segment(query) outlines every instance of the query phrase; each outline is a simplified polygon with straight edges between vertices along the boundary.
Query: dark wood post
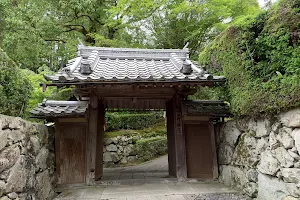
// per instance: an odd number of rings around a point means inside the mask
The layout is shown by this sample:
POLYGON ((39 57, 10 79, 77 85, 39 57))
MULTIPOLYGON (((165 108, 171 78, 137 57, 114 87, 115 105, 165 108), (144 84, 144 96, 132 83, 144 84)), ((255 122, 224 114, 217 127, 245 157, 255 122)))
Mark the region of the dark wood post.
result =
POLYGON ((176 163, 175 138, 175 125, 174 127, 175 121, 175 112, 173 99, 172 99, 166 103, 166 108, 167 126, 167 131, 168 149, 168 162, 169 174, 170 176, 177 177, 176 163))
POLYGON ((177 177, 179 181, 183 181, 187 179, 186 153, 185 140, 185 136, 183 126, 182 115, 181 98, 176 94, 167 104, 166 108, 167 112, 167 123, 168 141, 169 163, 169 175, 177 177))
POLYGON ((86 184, 89 184, 94 181, 95 177, 96 156, 96 147, 97 139, 98 119, 98 97, 95 95, 91 95, 90 99, 89 110, 88 109, 89 114, 88 123, 87 144, 87 148, 86 165, 86 184))
POLYGON ((103 176, 103 150, 104 132, 105 114, 105 110, 103 102, 103 100, 99 100, 98 103, 98 119, 99 117, 98 126, 97 138, 96 151, 96 157, 95 176, 95 180, 98 180, 102 178, 103 176))

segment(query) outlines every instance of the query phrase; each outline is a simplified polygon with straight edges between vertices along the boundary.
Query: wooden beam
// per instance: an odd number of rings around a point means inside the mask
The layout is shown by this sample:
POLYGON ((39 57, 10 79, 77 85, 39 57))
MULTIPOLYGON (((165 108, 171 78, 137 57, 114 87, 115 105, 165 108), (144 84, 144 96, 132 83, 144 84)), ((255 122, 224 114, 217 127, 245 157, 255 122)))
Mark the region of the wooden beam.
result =
POLYGON ((167 128, 167 132, 168 150, 168 163, 169 175, 175 177, 177 177, 176 163, 175 136, 174 128, 175 128, 174 124, 175 124, 175 116, 174 102, 172 98, 171 100, 166 103, 166 110, 167 128))
POLYGON ((61 164, 60 163, 61 158, 60 157, 60 136, 59 123, 57 119, 55 121, 55 152, 56 168, 56 173, 58 180, 58 184, 62 183, 61 182, 60 175, 61 177, 61 172, 60 168, 61 164))
POLYGON ((105 114, 105 108, 103 102, 103 100, 99 100, 98 103, 98 120, 99 118, 98 125, 97 139, 96 146, 96 157, 95 175, 95 179, 96 181, 102 178, 103 176, 103 151, 104 133, 105 114))
POLYGON ((90 98, 90 102, 88 111, 89 113, 88 125, 87 140, 87 148, 86 154, 87 152, 86 161, 86 183, 89 184, 93 182, 95 178, 96 154, 97 133, 98 125, 98 99, 97 97, 94 93, 90 98))
POLYGON ((182 112, 181 103, 182 99, 178 95, 174 95, 174 97, 168 102, 166 106, 167 114, 167 134, 168 138, 169 168, 169 175, 178 177, 178 181, 185 181, 187 178, 186 154, 185 139, 185 134, 183 130, 183 125, 182 112))
POLYGON ((173 99, 174 99, 175 113, 175 137, 176 161, 176 165, 177 175, 178 181, 185 181, 187 178, 187 168, 186 155, 185 136, 183 124, 182 114, 182 110, 181 101, 183 100, 179 95, 175 95, 173 99))

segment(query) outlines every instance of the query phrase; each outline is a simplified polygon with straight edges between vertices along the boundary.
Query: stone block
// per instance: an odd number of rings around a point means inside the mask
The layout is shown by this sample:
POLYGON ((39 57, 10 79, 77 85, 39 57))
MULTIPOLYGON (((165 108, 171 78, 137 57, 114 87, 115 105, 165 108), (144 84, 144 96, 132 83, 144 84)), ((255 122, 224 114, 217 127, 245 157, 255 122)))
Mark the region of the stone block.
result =
POLYGON ((230 166, 226 165, 222 165, 220 172, 220 182, 224 183, 225 185, 240 189, 240 190, 244 190, 249 182, 246 175, 246 171, 245 173, 241 168, 237 167, 230 166))
POLYGON ((297 128, 295 127, 300 127, 300 108, 296 108, 285 112, 280 113, 278 117, 279 117, 280 122, 284 124, 286 127, 297 128))
POLYGON ((107 146, 106 145, 106 150, 110 152, 117 152, 118 149, 116 145, 115 144, 111 144, 107 146))
POLYGON ((296 128, 298 129, 294 129, 293 132, 295 144, 295 146, 299 154, 300 154, 300 128, 296 128))
POLYGON ((256 169, 251 169, 247 171, 246 174, 247 177, 250 182, 257 182, 258 180, 258 173, 256 169))
POLYGON ((112 162, 112 157, 110 152, 106 152, 103 154, 103 158, 104 162, 112 162))
POLYGON ((284 167, 292 167, 294 163, 294 159, 288 152, 285 148, 281 147, 280 147, 276 149, 275 150, 275 156, 280 163, 281 166, 284 167))
POLYGON ((266 151, 261 154, 261 159, 259 164, 258 167, 257 167, 260 172, 265 174, 272 175, 274 176, 280 168, 280 164, 276 158, 272 155, 271 151, 266 151))
POLYGON ((250 134, 252 133, 244 133, 240 138, 239 142, 235 149, 232 162, 236 165, 242 166, 246 166, 251 168, 256 167, 256 166, 259 161, 259 154, 260 152, 255 151, 256 145, 256 139, 250 134))
POLYGON ((300 156, 296 153, 291 150, 288 150, 288 152, 292 158, 293 157, 295 160, 299 161, 300 160, 300 156))
POLYGON ((257 200, 280 200, 287 196, 288 194, 285 183, 277 178, 273 178, 270 176, 259 173, 258 178, 258 191, 257 200))
POLYGON ((109 145, 113 143, 113 140, 110 138, 104 138, 104 143, 105 147, 107 145, 109 145))
POLYGON ((3 192, 4 194, 6 190, 6 186, 4 181, 0 180, 0 198, 3 194, 3 192))
POLYGON ((283 178, 283 179, 285 182, 294 183, 300 183, 300 169, 294 168, 282 168, 281 170, 283 178))
POLYGON ((259 154, 267 149, 268 145, 268 141, 269 143, 268 139, 265 138, 261 138, 257 140, 256 148, 256 152, 258 152, 258 154, 259 154))
POLYGON ((219 147, 218 156, 218 160, 220 165, 229 164, 231 163, 234 152, 234 148, 231 146, 224 143, 221 143, 219 147))
POLYGON ((12 130, 8 135, 8 140, 14 143, 18 142, 24 139, 25 135, 21 130, 12 130))
POLYGON ((123 157, 120 162, 122 164, 127 164, 128 162, 126 157, 123 157))
POLYGON ((2 197, 1 196, 0 200, 12 200, 6 196, 2 197))
POLYGON ((47 160, 49 153, 48 148, 47 150, 44 146, 40 151, 36 158, 36 164, 39 168, 43 170, 47 168, 47 160))
POLYGON ((14 192, 10 193, 6 195, 11 199, 17 199, 18 198, 18 194, 14 192))
POLYGON ((135 162, 137 160, 136 156, 128 156, 127 160, 129 161, 127 162, 135 162))
POLYGON ((279 129, 280 127, 281 129, 281 123, 280 123, 276 121, 273 125, 272 123, 271 129, 273 132, 277 134, 279 129))
POLYGON ((42 172, 38 174, 37 173, 36 180, 36 185, 35 187, 37 188, 38 194, 39 199, 49 199, 50 193, 52 190, 52 186, 51 184, 48 170, 46 170, 42 172))
POLYGON ((4 149, 0 155, 0 173, 6 169, 12 166, 18 159, 20 155, 20 150, 18 146, 11 146, 5 149, 4 149))
POLYGON ((294 147, 294 140, 291 135, 292 133, 292 129, 290 128, 284 127, 279 129, 279 134, 277 135, 277 139, 286 149, 290 149, 290 148, 294 147))
POLYGON ((272 131, 271 130, 269 137, 269 145, 270 149, 275 149, 280 146, 280 144, 277 139, 277 135, 272 131))
POLYGON ((228 121, 228 122, 224 124, 221 130, 220 137, 222 141, 227 142, 230 146, 235 147, 238 138, 241 134, 241 131, 239 131, 235 124, 235 121, 231 120, 233 121, 228 121))
POLYGON ((243 190, 244 193, 253 198, 254 197, 256 197, 258 192, 258 184, 256 183, 250 182, 246 184, 244 189, 243 190))
POLYGON ((35 135, 31 136, 30 137, 30 144, 29 148, 32 148, 34 155, 37 155, 41 147, 40 142, 37 136, 35 135))
POLYGON ((115 163, 119 161, 120 161, 120 157, 117 153, 113 152, 111 152, 111 157, 113 162, 115 163))
POLYGON ((7 142, 7 136, 10 131, 8 130, 1 130, 0 128, 0 151, 6 146, 7 142))
POLYGON ((261 119, 257 121, 256 129, 255 134, 256 132, 256 137, 261 137, 268 136, 271 130, 271 128, 270 121, 267 119, 261 119))
POLYGON ((7 180, 6 189, 6 193, 15 192, 23 192, 23 190, 25 187, 27 180, 27 171, 25 168, 25 158, 24 156, 20 156, 20 157, 14 166, 11 168, 10 173, 7 180))

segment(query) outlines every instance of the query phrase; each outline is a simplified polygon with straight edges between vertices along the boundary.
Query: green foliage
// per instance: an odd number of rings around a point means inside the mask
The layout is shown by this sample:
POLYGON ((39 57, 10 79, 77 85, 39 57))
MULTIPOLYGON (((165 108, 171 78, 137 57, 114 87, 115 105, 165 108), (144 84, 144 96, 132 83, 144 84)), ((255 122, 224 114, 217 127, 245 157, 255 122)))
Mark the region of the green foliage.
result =
POLYGON ((300 8, 298 1, 294 0, 282 0, 267 11, 265 11, 255 16, 248 16, 233 23, 235 24, 219 35, 217 39, 207 46, 200 56, 200 62, 211 70, 216 71, 221 70, 228 80, 227 83, 228 94, 233 112, 237 115, 254 115, 266 113, 274 113, 295 106, 300 105, 300 59, 299 55, 300 51, 300 8))
POLYGON ((120 113, 114 112, 116 113, 106 113, 106 117, 107 131, 117 130, 124 129, 135 129, 133 130, 141 129, 152 126, 153 125, 159 122, 163 119, 162 116, 163 115, 159 112, 141 113, 131 113, 133 114, 127 113, 120 113))
POLYGON ((198 88, 196 93, 193 95, 188 96, 188 99, 191 100, 216 100, 229 101, 229 97, 227 91, 227 87, 220 87, 214 86, 216 87, 200 87, 198 88))
POLYGON ((168 152, 167 149, 167 138, 165 137, 154 137, 152 138, 148 138, 141 140, 137 141, 137 142, 134 147, 134 149, 133 151, 137 152, 137 154, 140 160, 145 161, 147 161, 159 156, 164 155, 168 152))
POLYGON ((154 39, 154 47, 159 48, 177 48, 182 49, 185 44, 189 42, 188 48, 190 49, 192 58, 197 58, 194 56, 197 56, 205 45, 234 21, 245 15, 253 14, 259 11, 259 7, 256 0, 243 0, 239 1, 233 0, 212 0, 200 1, 194 0, 190 1, 174 0, 169 0, 164 4, 159 12, 153 14, 151 18, 149 18, 149 25, 146 26, 151 32, 152 36, 154 39))
POLYGON ((67 88, 57 89, 53 87, 49 87, 45 92, 43 92, 41 86, 40 88, 40 83, 46 83, 46 79, 42 76, 45 74, 49 74, 53 73, 46 67, 39 69, 39 74, 32 72, 34 71, 26 70, 22 70, 27 72, 25 73, 28 74, 28 78, 32 85, 32 89, 30 97, 28 100, 25 115, 24 117, 28 120, 32 120, 34 119, 30 119, 31 113, 30 115, 30 111, 34 108, 45 99, 58 100, 68 100, 72 95, 72 88, 67 88))
POLYGON ((16 65, 7 55, 1 48, 0 51, 0 107, 0 113, 2 114, 14 116, 23 116, 27 101, 29 97, 30 93, 31 86, 26 73, 20 69, 16 65))
POLYGON ((129 130, 131 129, 123 130, 113 131, 105 132, 104 138, 111 138, 119 136, 130 136, 138 138, 148 138, 160 136, 161 137, 166 136, 166 131, 165 122, 160 122, 162 123, 154 124, 153 126, 139 130, 129 130))

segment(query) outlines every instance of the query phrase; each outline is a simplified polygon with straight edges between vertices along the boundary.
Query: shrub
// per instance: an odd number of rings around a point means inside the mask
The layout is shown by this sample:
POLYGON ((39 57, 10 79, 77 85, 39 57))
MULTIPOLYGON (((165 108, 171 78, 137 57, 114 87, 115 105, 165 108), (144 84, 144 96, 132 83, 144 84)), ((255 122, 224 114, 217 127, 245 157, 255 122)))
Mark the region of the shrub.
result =
POLYGON ((269 113, 276 113, 286 109, 300 105, 300 11, 300 6, 297 0, 283 0, 267 11, 265 11, 256 16, 249 16, 237 22, 225 31, 210 44, 206 48, 200 55, 199 59, 202 65, 211 70, 216 71, 221 71, 227 78, 227 86, 228 99, 231 104, 232 112, 236 115, 259 115, 269 113))
POLYGON ((134 129, 134 130, 146 128, 151 126, 159 122, 163 119, 162 114, 161 112, 151 112, 147 113, 106 113, 106 117, 107 131, 117 130, 124 129, 134 129))
POLYGON ((147 161, 159 156, 164 155, 168 152, 167 147, 167 138, 165 137, 157 136, 157 137, 142 139, 137 141, 134 147, 134 150, 132 151, 135 151, 137 155, 139 160, 143 161, 147 161))
POLYGON ((26 108, 26 104, 31 92, 31 85, 29 81, 26 74, 12 61, 2 49, 0 49, 0 113, 2 114, 14 116, 23 116, 24 112, 26 108))

